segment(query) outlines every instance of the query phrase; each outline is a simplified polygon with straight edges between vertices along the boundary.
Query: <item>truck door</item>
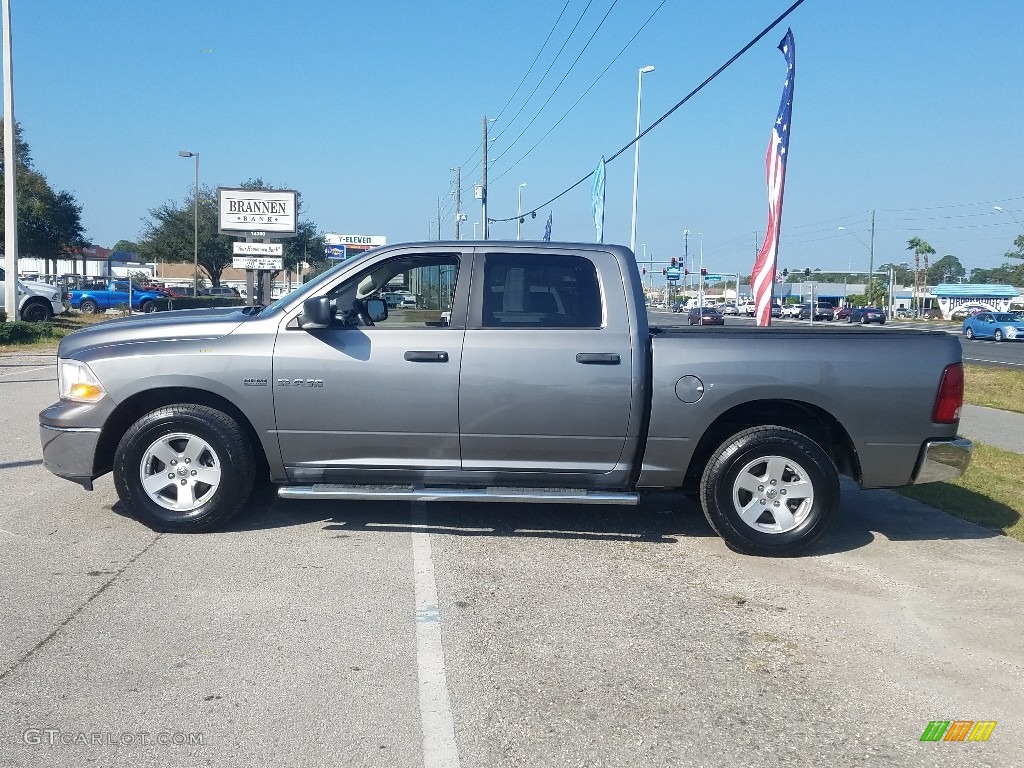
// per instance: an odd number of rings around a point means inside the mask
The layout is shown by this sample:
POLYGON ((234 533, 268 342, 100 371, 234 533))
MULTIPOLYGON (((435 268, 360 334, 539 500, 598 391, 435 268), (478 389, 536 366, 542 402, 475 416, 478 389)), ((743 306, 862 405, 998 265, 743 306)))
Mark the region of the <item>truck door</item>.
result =
POLYGON ((464 327, 448 324, 459 276, 460 258, 457 254, 404 254, 374 264, 326 291, 334 310, 334 325, 322 330, 302 330, 293 316, 278 333, 273 362, 274 405, 282 457, 294 482, 345 482, 349 473, 360 473, 360 482, 366 482, 366 470, 378 470, 382 482, 417 479, 427 470, 459 470, 460 462, 458 426, 458 394, 464 327), (404 288, 416 296, 416 304, 389 307, 389 317, 370 326, 359 315, 359 303, 391 290, 388 286, 404 288))
POLYGON ((459 408, 463 469, 474 470, 606 473, 614 469, 623 453, 632 400, 634 362, 622 279, 613 256, 602 252, 567 253, 487 252, 475 266, 469 319, 464 346, 459 408), (603 283, 598 275, 615 276, 603 283))

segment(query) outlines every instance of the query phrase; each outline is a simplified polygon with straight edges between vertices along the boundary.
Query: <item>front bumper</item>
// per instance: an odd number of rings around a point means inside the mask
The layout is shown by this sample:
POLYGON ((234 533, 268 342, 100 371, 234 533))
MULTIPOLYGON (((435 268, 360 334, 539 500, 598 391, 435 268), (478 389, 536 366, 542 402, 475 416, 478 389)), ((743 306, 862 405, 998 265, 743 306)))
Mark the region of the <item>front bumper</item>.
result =
POLYGON ((972 441, 962 437, 952 438, 926 441, 922 448, 915 473, 910 483, 915 484, 950 481, 962 475, 969 465, 973 449, 972 441))
POLYGON ((82 485, 87 490, 93 490, 93 463, 100 434, 100 428, 59 428, 40 424, 40 433, 44 466, 56 475, 82 485))
POLYGON ((95 470, 96 456, 102 428, 115 406, 110 397, 105 397, 96 403, 87 404, 61 400, 45 408, 39 415, 40 436, 44 466, 56 475, 82 485, 86 490, 92 490, 92 481, 97 475, 95 470))

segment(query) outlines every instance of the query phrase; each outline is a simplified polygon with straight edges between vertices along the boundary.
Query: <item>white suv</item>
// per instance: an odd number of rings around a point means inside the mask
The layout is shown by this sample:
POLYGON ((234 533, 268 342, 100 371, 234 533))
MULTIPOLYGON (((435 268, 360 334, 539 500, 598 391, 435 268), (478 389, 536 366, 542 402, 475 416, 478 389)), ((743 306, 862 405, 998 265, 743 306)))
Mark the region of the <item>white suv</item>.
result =
MULTIPOLYGON (((17 280, 18 319, 29 322, 45 321, 64 311, 60 289, 46 283, 17 280)), ((6 290, 6 277, 5 270, 0 266, 0 283, 4 284, 0 294, 0 309, 4 309, 6 290)))

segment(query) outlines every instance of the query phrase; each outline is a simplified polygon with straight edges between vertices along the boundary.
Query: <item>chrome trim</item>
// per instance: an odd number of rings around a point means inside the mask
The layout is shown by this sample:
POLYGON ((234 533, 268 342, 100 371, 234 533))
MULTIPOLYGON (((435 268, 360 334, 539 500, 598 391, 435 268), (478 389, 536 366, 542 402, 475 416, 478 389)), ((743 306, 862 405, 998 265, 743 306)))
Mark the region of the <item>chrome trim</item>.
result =
POLYGON ((635 493, 622 493, 591 491, 583 489, 494 487, 468 489, 448 487, 391 486, 369 485, 315 484, 310 486, 284 486, 278 489, 279 497, 289 499, 337 499, 496 502, 528 502, 615 505, 635 505, 639 503, 639 495, 635 493))
POLYGON ((52 431, 61 432, 74 432, 97 433, 101 433, 101 428, 68 427, 57 427, 40 423, 40 428, 52 431))
POLYGON ((969 465, 974 445, 969 439, 960 437, 943 440, 930 440, 925 442, 915 475, 912 479, 911 484, 920 484, 934 482, 944 482, 958 478, 964 473, 969 465))

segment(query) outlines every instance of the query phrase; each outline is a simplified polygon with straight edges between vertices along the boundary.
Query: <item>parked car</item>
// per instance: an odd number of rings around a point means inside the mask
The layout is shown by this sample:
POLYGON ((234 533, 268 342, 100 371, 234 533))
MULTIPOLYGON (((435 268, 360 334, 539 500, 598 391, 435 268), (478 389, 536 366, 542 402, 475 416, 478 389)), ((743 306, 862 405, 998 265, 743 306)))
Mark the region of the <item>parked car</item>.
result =
POLYGON ((846 319, 848 323, 854 323, 867 324, 876 322, 882 326, 886 321, 886 313, 882 308, 874 307, 861 307, 853 310, 846 319))
POLYGON ((110 279, 92 283, 90 287, 79 290, 70 290, 67 295, 70 306, 86 314, 95 314, 123 306, 130 306, 134 310, 148 313, 157 310, 156 301, 166 297, 157 290, 145 290, 140 285, 129 284, 128 280, 110 279))
POLYGON ((1024 320, 1019 319, 1011 313, 980 312, 969 316, 963 321, 962 332, 968 339, 991 338, 998 342, 1005 340, 1024 340, 1024 320))
POLYGON ((725 325, 724 316, 716 307, 704 306, 706 307, 695 307, 689 310, 687 320, 689 325, 725 325))
POLYGON ((782 318, 795 318, 799 316, 800 304, 787 304, 782 307, 781 314, 782 318))
MULTIPOLYGON (((813 320, 820 320, 831 321, 834 317, 834 310, 831 304, 825 303, 815 303, 813 320)), ((797 319, 811 319, 811 304, 808 302, 799 305, 797 319)))
POLYGON ((720 307, 720 310, 723 315, 739 315, 739 309, 735 303, 726 303, 720 307))
POLYGON ((778 304, 772 304, 770 311, 770 316, 773 318, 781 318, 783 315, 783 307, 778 304))
POLYGON ((847 305, 837 309, 835 313, 835 319, 838 320, 848 319, 850 315, 854 310, 855 308, 849 305, 847 305))
POLYGON ((993 312, 993 308, 980 304, 963 304, 954 310, 951 314, 951 319, 956 320, 962 320, 973 315, 984 312, 993 312))
POLYGON ((672 313, 681 313, 686 311, 686 302, 682 301, 675 301, 672 306, 672 313))
POLYGON ((238 290, 233 287, 223 285, 221 286, 214 286, 200 290, 200 295, 222 297, 240 297, 238 290))

